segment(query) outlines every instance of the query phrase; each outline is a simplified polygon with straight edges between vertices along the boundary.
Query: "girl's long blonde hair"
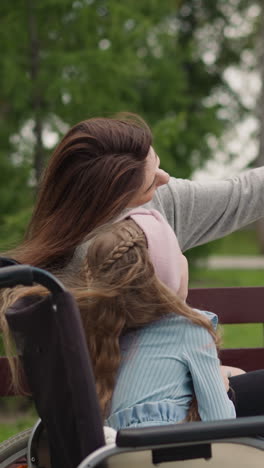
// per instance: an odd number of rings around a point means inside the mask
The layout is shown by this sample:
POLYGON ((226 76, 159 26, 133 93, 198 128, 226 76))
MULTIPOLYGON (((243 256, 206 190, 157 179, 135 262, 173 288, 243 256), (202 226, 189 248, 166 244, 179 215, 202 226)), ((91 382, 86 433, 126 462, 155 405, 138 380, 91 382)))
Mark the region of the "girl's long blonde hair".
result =
MULTIPOLYGON (((119 343, 120 336, 132 329, 137 329, 145 326, 169 314, 173 313, 184 316, 193 323, 206 328, 217 344, 217 336, 209 320, 191 308, 163 283, 157 277, 149 257, 145 235, 136 223, 132 219, 128 219, 96 229, 88 238, 88 249, 80 276, 68 269, 60 278, 68 289, 74 294, 79 306, 87 339, 87 343, 91 357, 96 381, 97 391, 103 416, 107 415, 108 406, 111 399, 121 358, 119 343)), ((5 301, 4 308, 11 302, 26 294, 33 294, 32 290, 22 288, 15 292, 5 301)), ((198 419, 197 405, 191 405, 188 420, 198 419)), ((36 291, 43 292, 39 288, 34 288, 34 295, 36 291)), ((2 313, 2 326, 5 321, 2 313)))

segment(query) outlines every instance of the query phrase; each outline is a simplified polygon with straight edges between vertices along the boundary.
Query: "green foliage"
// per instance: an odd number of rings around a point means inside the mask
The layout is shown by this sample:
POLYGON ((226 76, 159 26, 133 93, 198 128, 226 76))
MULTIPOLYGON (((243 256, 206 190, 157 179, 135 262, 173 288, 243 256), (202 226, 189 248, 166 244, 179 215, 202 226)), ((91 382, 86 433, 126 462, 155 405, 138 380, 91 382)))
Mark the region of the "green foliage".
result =
POLYGON ((251 269, 246 270, 236 269, 229 269, 215 270, 203 268, 197 268, 191 271, 190 280, 190 287, 223 287, 227 286, 232 287, 239 286, 237 287, 248 286, 263 286, 264 280, 264 273, 262 269, 251 270, 251 269))
POLYGON ((0 240, 1 250, 6 251, 13 248, 21 242, 24 236, 25 231, 25 227, 26 227, 30 219, 31 211, 32 211, 30 207, 27 207, 20 210, 15 213, 7 214, 3 217, 2 222, 2 229, 0 235, 0 240))
POLYGON ((5 440, 12 436, 17 434, 22 431, 31 427, 35 424, 38 418, 37 414, 32 402, 29 398, 25 397, 2 397, 0 400, 1 420, 0 425, 0 443, 5 440))
POLYGON ((22 238, 24 233, 26 223, 28 222, 31 210, 32 198, 32 190, 28 184, 28 179, 30 171, 28 165, 17 166, 12 164, 12 160, 8 161, 3 153, 0 153, 0 242, 1 250, 3 251, 15 246, 22 238))
POLYGON ((260 250, 256 232, 252 225, 252 229, 244 229, 233 233, 229 235, 224 238, 211 242, 212 249, 215 255, 220 255, 243 256, 256 256, 260 255, 260 250))
MULTIPOLYGON (((200 269, 197 267, 196 260, 202 257, 207 257, 211 254, 221 256, 221 255, 232 256, 256 256, 261 254, 256 231, 253 227, 241 230, 232 233, 224 238, 216 240, 204 245, 193 248, 186 252, 186 255, 189 260, 190 269, 193 276, 198 278, 200 269)), ((246 270, 242 276, 245 278, 244 286, 253 284, 255 280, 262 286, 263 273, 259 269, 256 273, 256 277, 249 269, 248 274, 246 270)), ((221 271, 217 272, 208 271, 208 277, 211 277, 212 281, 222 281, 225 283, 227 279, 231 282, 234 278, 232 271, 222 274, 221 271), (214 274, 217 277, 214 279, 214 274)), ((240 281, 239 271, 235 281, 240 281)), ((204 273, 204 274, 206 278, 206 273, 204 273)))
MULTIPOLYGON (((190 287, 203 287, 248 286, 264 286, 264 273, 262 269, 224 269, 214 270, 195 266, 190 271, 190 287)), ((210 248, 210 251, 217 256, 225 255, 230 256, 257 256, 260 254, 257 239, 256 232, 253 228, 244 229, 237 231, 222 239, 216 240, 205 246, 210 248)), ((192 249, 192 254, 199 258, 199 253, 197 254, 199 247, 192 249)), ((194 262, 192 262, 193 267, 194 262)))
POLYGON ((1 23, 0 40, 2 47, 0 85, 1 92, 0 105, 0 204, 1 246, 15 242, 20 238, 33 202, 33 193, 30 187, 49 154, 51 144, 47 142, 46 130, 55 132, 58 138, 63 134, 66 128, 80 120, 97 115, 107 116, 123 110, 137 112, 147 119, 153 129, 155 145, 161 157, 162 166, 178 177, 189 177, 195 168, 202 167, 207 159, 213 156, 208 140, 209 135, 219 138, 228 122, 218 113, 226 104, 214 98, 216 92, 224 89, 230 96, 230 101, 238 116, 241 109, 237 97, 229 90, 223 79, 223 72, 227 66, 239 63, 242 48, 254 46, 250 41, 252 34, 247 32, 237 40, 224 34, 233 24, 233 14, 236 9, 242 16, 253 2, 249 0, 226 1, 168 0, 164 2, 157 0, 126 1, 114 0, 68 0, 24 1, 14 0, 10 2, 0 2, 1 23), (205 59, 205 54, 213 51, 215 58, 211 62, 205 59))

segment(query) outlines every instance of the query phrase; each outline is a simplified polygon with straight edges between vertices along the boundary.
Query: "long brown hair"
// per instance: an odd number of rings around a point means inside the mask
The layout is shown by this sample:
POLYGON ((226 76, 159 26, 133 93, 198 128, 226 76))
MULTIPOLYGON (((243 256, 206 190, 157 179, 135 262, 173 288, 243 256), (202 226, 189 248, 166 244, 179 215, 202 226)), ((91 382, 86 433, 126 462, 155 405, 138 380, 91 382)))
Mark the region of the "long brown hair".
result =
POLYGON ((93 118, 79 123, 69 130, 55 150, 50 160, 41 182, 35 207, 23 244, 8 254, 21 262, 48 269, 57 268, 63 268, 72 255, 76 246, 82 242, 86 235, 96 227, 107 222, 122 212, 128 205, 133 196, 142 185, 144 181, 144 175, 145 161, 151 145, 152 140, 151 131, 147 125, 140 117, 130 114, 122 114, 114 118, 93 118))

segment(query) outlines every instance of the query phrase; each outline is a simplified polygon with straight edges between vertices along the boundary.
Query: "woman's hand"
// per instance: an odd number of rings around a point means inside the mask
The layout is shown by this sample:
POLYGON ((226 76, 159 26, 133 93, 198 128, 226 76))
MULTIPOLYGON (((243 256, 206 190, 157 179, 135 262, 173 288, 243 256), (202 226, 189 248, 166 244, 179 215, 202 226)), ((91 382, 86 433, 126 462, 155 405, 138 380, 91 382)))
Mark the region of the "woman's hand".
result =
POLYGON ((227 366, 223 366, 221 365, 220 367, 221 373, 224 383, 227 393, 229 389, 229 378, 235 376, 240 375, 245 373, 245 371, 239 368, 227 366))
POLYGON ((227 372, 224 367, 226 366, 220 366, 221 373, 224 383, 226 391, 227 393, 229 390, 229 376, 230 376, 227 372))
POLYGON ((181 277, 179 290, 177 291, 177 295, 185 302, 188 295, 188 284, 189 276, 188 267, 188 263, 187 259, 183 254, 181 257, 181 262, 180 266, 181 270, 181 277))

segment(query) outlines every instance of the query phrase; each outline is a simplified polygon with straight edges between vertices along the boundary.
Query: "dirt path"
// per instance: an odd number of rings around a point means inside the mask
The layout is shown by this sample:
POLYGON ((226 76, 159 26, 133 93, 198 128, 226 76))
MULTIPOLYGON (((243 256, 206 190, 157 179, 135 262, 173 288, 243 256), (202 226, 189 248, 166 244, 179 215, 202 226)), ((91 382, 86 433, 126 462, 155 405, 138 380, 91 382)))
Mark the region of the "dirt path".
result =
POLYGON ((208 259, 202 260, 198 264, 202 266, 211 269, 264 269, 264 257, 260 256, 210 256, 208 259))

